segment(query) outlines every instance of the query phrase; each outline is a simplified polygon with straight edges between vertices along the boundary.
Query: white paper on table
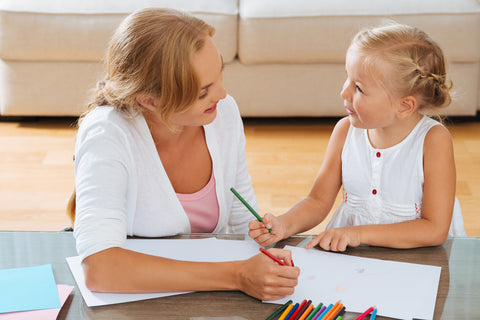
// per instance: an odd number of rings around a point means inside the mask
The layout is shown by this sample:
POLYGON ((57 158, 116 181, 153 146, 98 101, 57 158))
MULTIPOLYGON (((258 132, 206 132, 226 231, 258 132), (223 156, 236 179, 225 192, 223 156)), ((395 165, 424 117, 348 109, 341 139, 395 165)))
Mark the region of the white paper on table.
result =
POLYGON ((441 267, 358 257, 312 249, 308 250, 296 247, 287 246, 284 248, 292 251, 292 257, 296 266, 300 267, 301 272, 295 293, 282 299, 269 302, 276 303, 284 303, 290 299, 294 301, 301 301, 305 299, 310 299, 315 303, 321 302, 325 304, 334 303, 339 300, 345 305, 347 311, 362 313, 371 306, 376 306, 380 315, 394 318, 407 319, 417 318, 424 319, 432 319, 434 311, 440 275, 441 267))
MULTIPOLYGON (((236 240, 221 240, 214 238, 208 238, 206 239, 127 239, 125 248, 131 250, 148 254, 179 260, 203 262, 212 262, 231 261, 248 259, 254 255, 259 253, 259 245, 252 241, 236 240)), ((85 284, 85 280, 80 256, 66 258, 66 259, 80 291, 87 306, 97 306, 128 302, 175 295, 187 293, 187 292, 149 293, 141 294, 129 294, 99 293, 90 291, 85 284)))

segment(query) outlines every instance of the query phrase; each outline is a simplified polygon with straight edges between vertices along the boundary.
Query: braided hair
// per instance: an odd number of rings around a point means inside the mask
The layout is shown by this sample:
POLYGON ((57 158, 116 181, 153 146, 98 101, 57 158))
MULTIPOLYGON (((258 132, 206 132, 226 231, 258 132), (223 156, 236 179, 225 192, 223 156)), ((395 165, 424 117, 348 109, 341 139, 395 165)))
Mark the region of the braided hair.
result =
POLYGON ((451 97, 452 81, 447 79, 446 68, 446 60, 442 50, 436 42, 432 40, 428 34, 418 28, 396 23, 391 23, 380 27, 362 30, 353 38, 350 49, 356 50, 365 56, 364 60, 366 71, 377 76, 383 85, 392 96, 401 97, 411 95, 417 97, 419 111, 436 115, 440 114, 438 109, 446 107, 451 103, 451 97), (394 70, 389 74, 382 74, 375 69, 378 61, 390 64, 394 70))

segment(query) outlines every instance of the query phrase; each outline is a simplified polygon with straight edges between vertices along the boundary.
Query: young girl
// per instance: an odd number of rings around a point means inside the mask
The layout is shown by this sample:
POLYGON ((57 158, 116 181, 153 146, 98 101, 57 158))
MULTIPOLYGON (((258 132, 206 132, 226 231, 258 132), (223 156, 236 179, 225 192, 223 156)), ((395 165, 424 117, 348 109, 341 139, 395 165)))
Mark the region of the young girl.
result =
POLYGON ((344 251, 349 246, 357 246, 363 244, 396 248, 410 248, 443 244, 447 236, 464 236, 463 219, 455 195, 456 175, 452 139, 446 128, 438 122, 424 115, 450 104, 450 86, 446 79, 445 60, 441 49, 429 36, 417 28, 398 24, 394 24, 359 32, 354 38, 346 54, 346 69, 347 77, 341 93, 348 116, 339 121, 333 131, 319 174, 309 195, 280 217, 266 214, 263 225, 256 221, 251 221, 249 235, 264 247, 296 233, 307 231, 325 219, 333 205, 337 194, 343 184, 343 202, 335 213, 326 230, 315 237, 306 247, 311 248, 317 244, 325 250, 344 251), (274 228, 270 234, 267 228, 274 228))
MULTIPOLYGON (((245 233, 248 229, 248 223, 253 217, 241 203, 235 200, 229 188, 234 187, 252 203, 256 202, 246 164, 245 139, 240 115, 234 100, 227 95, 222 83, 223 62, 211 38, 215 30, 197 18, 177 11, 160 9, 143 9, 128 16, 117 29, 110 43, 106 59, 107 77, 99 83, 96 97, 81 120, 75 150, 76 198, 72 198, 70 215, 74 221, 74 233, 78 253, 82 258, 87 286, 93 291, 108 292, 137 292, 239 290, 260 299, 268 300, 277 299, 292 293, 299 274, 299 268, 277 265, 265 255, 259 254, 247 260, 221 263, 202 263, 172 260, 138 253, 123 248, 127 236, 159 237, 185 233, 245 233)), ((290 252, 271 248, 271 252, 291 266, 290 252)))

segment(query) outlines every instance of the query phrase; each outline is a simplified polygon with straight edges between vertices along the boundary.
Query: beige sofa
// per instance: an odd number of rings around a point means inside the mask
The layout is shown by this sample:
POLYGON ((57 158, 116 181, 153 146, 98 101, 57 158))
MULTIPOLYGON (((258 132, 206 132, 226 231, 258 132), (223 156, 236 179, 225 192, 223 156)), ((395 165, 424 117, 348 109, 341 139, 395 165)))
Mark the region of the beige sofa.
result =
POLYGON ((455 84, 456 98, 446 114, 464 116, 474 116, 480 108, 480 0, 401 0, 397 1, 379 0, 176 0, 61 0, 1 0, 0 5, 0 116, 74 116, 82 113, 89 92, 104 73, 101 60, 113 30, 128 13, 146 6, 170 7, 188 11, 214 25, 217 31, 214 39, 226 63, 224 83, 228 91, 237 101, 243 116, 342 116, 344 112, 339 92, 345 78, 344 55, 351 38, 360 28, 379 24, 386 18, 417 26, 430 33, 442 46, 450 62, 451 76, 455 84))

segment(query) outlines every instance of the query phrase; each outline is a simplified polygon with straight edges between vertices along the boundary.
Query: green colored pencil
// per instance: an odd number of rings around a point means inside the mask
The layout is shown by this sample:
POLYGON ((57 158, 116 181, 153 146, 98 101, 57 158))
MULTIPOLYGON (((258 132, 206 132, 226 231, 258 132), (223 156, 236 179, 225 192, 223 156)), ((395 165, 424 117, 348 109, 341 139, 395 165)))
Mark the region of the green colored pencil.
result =
POLYGON ((292 300, 290 300, 288 301, 274 312, 273 314, 266 318, 266 320, 272 320, 284 311, 288 306, 288 305, 292 303, 292 300))
POLYGON ((320 310, 323 305, 323 303, 319 303, 319 304, 310 314, 305 320, 311 320, 315 315, 320 310))
MULTIPOLYGON (((263 220, 258 214, 248 203, 233 187, 229 189, 232 191, 232 192, 245 206, 256 218, 259 222, 263 222, 263 220)), ((271 227, 267 230, 271 233, 272 231, 271 227)))

